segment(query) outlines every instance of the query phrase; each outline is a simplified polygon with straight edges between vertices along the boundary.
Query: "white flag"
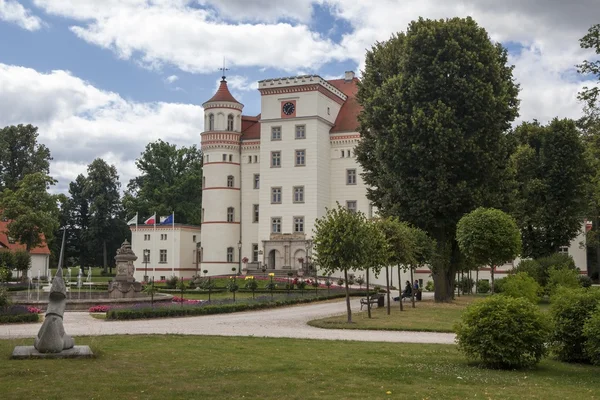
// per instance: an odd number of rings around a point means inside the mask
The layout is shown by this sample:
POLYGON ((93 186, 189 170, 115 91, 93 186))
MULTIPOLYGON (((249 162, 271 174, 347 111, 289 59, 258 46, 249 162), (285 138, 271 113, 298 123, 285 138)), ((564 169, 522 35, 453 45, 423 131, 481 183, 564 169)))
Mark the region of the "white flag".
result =
POLYGON ((138 221, 138 215, 136 212, 136 215, 131 219, 127 222, 127 225, 136 225, 138 221))

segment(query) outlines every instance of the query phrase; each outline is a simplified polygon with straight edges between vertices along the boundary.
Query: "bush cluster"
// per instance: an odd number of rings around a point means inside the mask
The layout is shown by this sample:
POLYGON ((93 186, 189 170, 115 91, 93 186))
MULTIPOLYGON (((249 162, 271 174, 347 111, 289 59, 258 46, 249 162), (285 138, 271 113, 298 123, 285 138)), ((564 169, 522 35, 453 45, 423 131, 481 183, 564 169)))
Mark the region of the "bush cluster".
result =
POLYGON ((558 359, 569 362, 590 362, 596 353, 589 354, 586 350, 586 344, 590 339, 590 343, 600 340, 600 336, 593 337, 594 333, 599 334, 600 330, 596 330, 595 319, 591 319, 600 302, 600 291, 587 289, 567 289, 561 288, 552 298, 550 313, 554 325, 554 329, 551 339, 551 349, 558 359), (588 324, 587 332, 592 336, 586 336, 584 329, 589 320, 593 321, 588 324))
POLYGON ((39 321, 39 316, 38 312, 42 311, 34 307, 29 307, 21 305, 8 305, 0 308, 0 323, 16 323, 35 322, 39 321))
POLYGON ((591 363, 595 365, 600 365, 600 305, 597 305, 596 308, 584 325, 583 333, 586 340, 584 346, 584 350, 591 363))
POLYGON ((499 279, 495 279, 494 282, 494 293, 503 293, 504 291, 504 285, 506 281, 506 278, 501 278, 499 279))
POLYGON ((489 293, 491 289, 491 287, 489 281, 485 280, 479 280, 477 286, 477 292, 481 294, 489 293))
POLYGON ((475 283, 473 279, 468 277, 465 278, 457 281, 457 286, 459 289, 461 293, 471 293, 473 289, 475 283))
POLYGON ((463 314, 461 320, 455 327, 459 350, 465 353, 467 357, 481 362, 486 367, 511 369, 531 367, 537 364, 546 353, 547 349, 545 345, 550 333, 550 326, 545 316, 536 305, 523 298, 513 298, 503 295, 496 295, 479 302, 470 305, 463 314))
POLYGON ((542 291, 542 289, 535 279, 523 272, 519 272, 502 279, 503 282, 502 287, 503 294, 515 298, 525 298, 535 305, 539 302, 542 291))

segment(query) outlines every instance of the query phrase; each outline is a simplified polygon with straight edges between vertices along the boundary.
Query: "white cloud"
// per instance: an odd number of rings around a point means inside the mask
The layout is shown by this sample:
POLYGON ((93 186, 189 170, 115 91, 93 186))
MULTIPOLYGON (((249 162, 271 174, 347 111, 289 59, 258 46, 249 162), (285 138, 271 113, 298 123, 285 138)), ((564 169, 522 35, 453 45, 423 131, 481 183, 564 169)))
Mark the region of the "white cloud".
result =
POLYGON ((165 77, 165 82, 170 84, 178 80, 180 78, 176 75, 171 75, 166 78, 165 77))
POLYGON ((30 13, 32 12, 16 1, 12 0, 0 0, 0 20, 3 20, 7 22, 14 23, 27 30, 32 31, 39 30, 43 24, 42 20, 38 17, 30 13))
MULTIPOLYGON (((253 23, 231 24, 211 10, 192 7, 191 1, 143 0, 110 1, 80 0, 76 2, 65 0, 35 0, 35 4, 49 13, 78 20, 80 24, 71 27, 72 32, 85 41, 113 51, 122 59, 132 59, 149 68, 159 68, 164 64, 171 64, 187 72, 200 73, 215 72, 221 65, 223 57, 240 67, 270 67, 286 70, 294 70, 300 65, 316 69, 330 61, 346 58, 341 47, 302 24, 294 25, 290 23, 253 23)), ((229 10, 231 6, 224 2, 213 2, 215 6, 229 10)))
POLYGON ((51 167, 52 175, 60 181, 59 190, 65 190, 71 180, 79 173, 85 171, 86 166, 97 157, 105 158, 116 165, 121 177, 121 182, 124 186, 136 173, 134 161, 143 150, 146 144, 159 138, 172 143, 189 146, 199 143, 199 135, 203 128, 203 109, 195 105, 158 102, 154 103, 139 103, 126 100, 116 93, 101 90, 63 70, 41 73, 29 68, 0 64, 0 126, 23 123, 30 123, 39 127, 39 141, 49 147, 54 158, 51 167))
POLYGON ((251 21, 274 22, 285 18, 305 22, 309 22, 312 14, 312 5, 316 1, 308 0, 251 0, 198 0, 199 4, 212 6, 218 10, 220 16, 237 21, 251 21))

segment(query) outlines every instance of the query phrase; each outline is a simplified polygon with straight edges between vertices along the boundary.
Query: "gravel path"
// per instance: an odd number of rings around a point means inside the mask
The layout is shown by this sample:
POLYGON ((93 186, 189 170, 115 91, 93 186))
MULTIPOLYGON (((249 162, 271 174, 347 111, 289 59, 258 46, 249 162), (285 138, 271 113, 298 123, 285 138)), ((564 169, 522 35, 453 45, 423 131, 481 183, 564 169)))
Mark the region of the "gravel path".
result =
MULTIPOLYGON (((454 344, 455 335, 451 333, 438 333, 426 332, 323 329, 309 326, 305 323, 309 320, 346 313, 345 302, 339 301, 257 311, 192 317, 127 321, 105 321, 92 318, 87 312, 65 312, 64 323, 66 332, 73 336, 88 336, 126 334, 172 334, 195 335, 239 336, 322 339, 327 340, 348 340, 382 342, 426 343, 454 344)), ((13 324, 0 326, 0 339, 34 337, 42 324, 13 324)), ((360 306, 358 298, 351 302, 353 312, 359 312, 360 306)))

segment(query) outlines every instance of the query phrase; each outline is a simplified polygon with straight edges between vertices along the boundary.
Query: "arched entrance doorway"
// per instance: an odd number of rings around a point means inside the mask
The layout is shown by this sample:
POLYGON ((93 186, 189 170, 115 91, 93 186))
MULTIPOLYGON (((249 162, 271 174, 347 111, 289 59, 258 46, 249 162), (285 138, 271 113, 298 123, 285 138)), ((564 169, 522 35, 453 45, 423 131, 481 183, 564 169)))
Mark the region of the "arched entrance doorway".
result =
POLYGON ((273 249, 269 252, 268 257, 268 263, 267 265, 268 269, 277 269, 280 262, 280 255, 279 251, 273 249))

